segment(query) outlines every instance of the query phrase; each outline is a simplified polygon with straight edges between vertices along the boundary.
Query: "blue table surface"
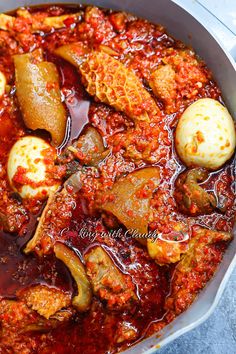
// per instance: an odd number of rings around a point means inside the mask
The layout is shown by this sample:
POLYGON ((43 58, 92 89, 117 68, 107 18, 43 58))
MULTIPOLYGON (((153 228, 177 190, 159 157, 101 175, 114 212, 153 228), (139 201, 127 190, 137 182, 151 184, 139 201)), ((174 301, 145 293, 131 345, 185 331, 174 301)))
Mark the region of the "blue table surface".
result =
MULTIPOLYGON (((233 272, 220 301, 214 312, 207 321, 195 329, 178 338, 170 344, 157 351, 157 354, 236 354, 236 268, 233 272)), ((236 59, 236 49, 232 52, 232 48, 236 48, 236 0, 173 0, 177 3, 183 6, 191 12, 202 22, 213 31, 224 44, 229 51, 234 55, 234 59, 236 59), (208 10, 213 13, 217 17, 212 17, 208 10), (199 7, 199 3, 205 7, 208 11, 201 7, 199 7), (217 19, 221 21, 219 23, 217 19)))
POLYGON ((236 354, 236 270, 235 268, 228 283, 220 301, 216 309, 206 322, 190 332, 180 337, 170 344, 157 351, 157 354, 236 354))

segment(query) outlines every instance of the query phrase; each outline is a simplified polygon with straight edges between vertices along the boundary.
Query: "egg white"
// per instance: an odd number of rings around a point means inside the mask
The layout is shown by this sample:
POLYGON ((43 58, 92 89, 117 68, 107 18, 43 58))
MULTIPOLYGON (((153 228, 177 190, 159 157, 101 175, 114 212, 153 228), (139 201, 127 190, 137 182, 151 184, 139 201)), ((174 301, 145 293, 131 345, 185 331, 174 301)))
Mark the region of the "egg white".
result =
POLYGON ((46 184, 46 165, 44 160, 43 151, 49 148, 52 150, 52 154, 56 154, 55 153, 54 149, 46 142, 42 139, 37 137, 30 136, 26 136, 18 140, 13 146, 10 152, 8 160, 7 171, 8 177, 10 184, 15 191, 19 193, 23 199, 36 197, 41 198, 47 198, 50 192, 57 190, 60 184, 56 180, 54 185, 48 186, 46 184), (18 167, 22 167, 27 170, 26 177, 35 182, 40 182, 40 186, 36 187, 29 184, 25 184, 19 187, 14 185, 13 178, 17 171, 18 167))
POLYGON ((236 142, 236 137, 233 119, 226 108, 216 100, 208 98, 200 99, 188 107, 181 116, 177 126, 175 138, 175 144, 177 152, 182 161, 188 166, 198 166, 207 168, 211 170, 215 170, 222 166, 234 153, 236 142))

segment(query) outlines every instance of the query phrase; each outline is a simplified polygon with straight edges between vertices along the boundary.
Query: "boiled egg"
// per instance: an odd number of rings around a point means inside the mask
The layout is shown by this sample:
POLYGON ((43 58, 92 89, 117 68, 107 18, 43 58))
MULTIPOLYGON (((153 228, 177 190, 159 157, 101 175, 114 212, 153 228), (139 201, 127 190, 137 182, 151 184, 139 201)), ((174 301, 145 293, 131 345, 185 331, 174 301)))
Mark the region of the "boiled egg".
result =
POLYGON ((53 167, 56 154, 55 149, 42 139, 34 136, 27 136, 18 140, 13 146, 9 155, 7 168, 8 178, 13 190, 19 193, 22 198, 32 198, 37 197, 43 199, 47 198, 50 192, 57 190, 60 184, 58 180, 55 180, 48 175, 48 171, 53 167))
POLYGON ((177 126, 175 138, 175 144, 177 152, 182 161, 188 166, 197 166, 204 167, 211 170, 215 170, 222 166, 234 153, 236 142, 236 137, 234 123, 232 118, 227 109, 220 103, 214 99, 204 98, 205 99, 200 99, 189 106, 181 116, 177 126))

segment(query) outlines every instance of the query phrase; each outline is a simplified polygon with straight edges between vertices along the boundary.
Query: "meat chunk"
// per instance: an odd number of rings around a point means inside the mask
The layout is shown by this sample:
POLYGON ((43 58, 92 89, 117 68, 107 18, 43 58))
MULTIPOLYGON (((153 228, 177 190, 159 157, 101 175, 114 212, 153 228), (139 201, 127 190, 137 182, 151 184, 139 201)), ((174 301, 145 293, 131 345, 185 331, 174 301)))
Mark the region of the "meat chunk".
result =
POLYGON ((116 139, 118 147, 126 150, 125 155, 134 160, 143 160, 154 163, 161 157, 158 154, 158 149, 160 145, 161 135, 160 122, 162 114, 155 101, 148 91, 147 91, 134 72, 126 67, 123 63, 113 57, 103 50, 104 46, 99 48, 103 51, 93 51, 86 53, 82 44, 78 42, 60 47, 55 50, 55 54, 70 62, 78 68, 81 74, 83 83, 88 93, 97 100, 108 105, 125 114, 134 121, 135 128, 129 130, 116 139), (150 124, 152 133, 150 135, 150 124))
POLYGON ((160 117, 160 110, 149 93, 144 87, 136 75, 130 70, 125 67, 122 63, 105 52, 93 51, 85 57, 83 51, 81 51, 81 44, 78 43, 77 49, 75 44, 63 46, 57 49, 55 53, 78 67, 82 76, 82 80, 88 93, 91 95, 96 97, 96 99, 113 107, 118 111, 124 112, 129 117, 136 121, 150 121, 154 117, 160 117))
POLYGON ((105 211, 114 215, 118 220, 121 223, 129 230, 134 230, 141 234, 144 234, 148 232, 148 225, 149 221, 148 218, 150 206, 150 202, 153 196, 153 193, 159 185, 160 179, 160 172, 159 167, 151 167, 147 168, 144 168, 134 172, 115 182, 112 189, 106 192, 105 197, 106 200, 101 202, 100 208, 105 211))
POLYGON ((69 321, 73 313, 71 309, 60 311, 52 318, 48 319, 48 320, 41 316, 35 311, 29 308, 24 301, 18 300, 10 300, 4 299, 0 301, 0 324, 1 328, 0 337, 0 353, 30 354, 34 352, 37 345, 37 337, 31 336, 30 333, 41 332, 43 333, 59 327, 69 321))
POLYGON ((165 131, 161 129, 160 122, 157 120, 150 122, 141 122, 123 132, 117 134, 115 142, 115 150, 122 151, 124 148, 124 156, 129 159, 136 163, 138 166, 142 166, 142 163, 145 162, 152 165, 156 164, 162 157, 162 151, 160 142, 162 142, 167 139, 167 135, 165 131))
POLYGON ((37 286, 32 286, 24 290, 21 294, 21 299, 23 299, 28 307, 34 309, 39 314, 47 319, 55 315, 59 311, 70 306, 71 302, 71 295, 60 290, 55 288, 51 288, 47 286, 43 285, 35 285, 37 286))
POLYGON ((5 332, 16 329, 18 333, 27 332, 33 330, 41 330, 46 331, 44 330, 49 330, 54 327, 55 321, 47 320, 39 315, 33 310, 28 307, 24 301, 8 300, 5 299, 0 301, 0 319, 2 330, 2 334, 4 337, 5 332))
POLYGON ((168 55, 162 59, 163 64, 160 65, 151 75, 149 83, 150 86, 153 90, 154 94, 161 98, 165 105, 165 111, 169 114, 176 112, 178 110, 180 102, 184 99, 191 99, 196 96, 201 88, 206 84, 210 77, 210 74, 205 71, 203 62, 197 59, 193 52, 190 50, 182 50, 170 48, 168 55), (178 98, 182 99, 178 100, 178 98))
POLYGON ((7 31, 12 30, 17 30, 17 25, 23 20, 25 20, 25 25, 26 23, 32 32, 43 31, 49 31, 53 28, 54 29, 59 29, 65 27, 69 23, 70 25, 74 23, 80 22, 82 17, 82 12, 71 14, 64 14, 66 15, 48 17, 46 13, 41 13, 32 14, 26 9, 22 8, 17 10, 17 17, 7 15, 3 14, 0 14, 0 29, 7 31))
POLYGON ((71 220, 72 212, 76 202, 73 194, 70 194, 65 187, 62 191, 51 194, 48 199, 47 203, 42 214, 34 236, 28 243, 24 251, 26 253, 35 252, 41 256, 53 252, 53 246, 56 240, 60 239, 60 232, 65 228, 69 226, 71 220))
POLYGON ((16 93, 20 108, 23 115, 23 119, 26 126, 32 130, 43 129, 47 131, 51 134, 53 144, 57 146, 61 144, 63 141, 66 129, 66 112, 61 100, 59 76, 56 66, 52 62, 44 61, 42 50, 38 49, 33 52, 25 54, 15 55, 14 60, 16 81, 16 93))
POLYGON ((120 323, 119 324, 115 335, 115 339, 117 343, 124 343, 122 342, 133 340, 137 338, 138 334, 138 330, 133 324, 129 322, 124 321, 120 323))
MULTIPOLYGON (((15 349, 20 347, 19 343, 22 341, 28 343, 28 338, 30 338, 27 332, 45 332, 58 327, 68 321, 71 317, 73 313, 72 309, 67 309, 63 311, 59 311, 54 318, 46 319, 38 314, 37 312, 27 306, 25 302, 21 300, 10 300, 4 299, 0 301, 0 322, 1 326, 0 343, 0 349, 10 346, 10 348, 14 348, 16 353, 20 353, 22 352, 15 349)), ((32 343, 29 340, 29 348, 32 343)), ((29 351, 30 354, 33 351, 29 351)))
POLYGON ((12 233, 17 232, 19 232, 21 228, 28 220, 28 214, 24 207, 22 206, 20 202, 14 201, 13 200, 9 198, 9 203, 5 207, 3 211, 2 212, 0 207, 0 227, 6 232, 12 233))
POLYGON ((119 111, 125 112, 127 115, 135 120, 147 121, 151 120, 152 116, 159 115, 159 110, 151 96, 145 89, 134 73, 126 68, 122 63, 107 54, 107 53, 94 51, 89 55, 87 60, 82 65, 80 69, 85 86, 88 93, 95 97, 100 101, 112 106, 119 111))
POLYGON ((134 285, 131 280, 129 276, 122 273, 117 267, 102 247, 95 247, 86 254, 85 257, 87 273, 91 281, 94 293, 96 295, 102 300, 105 300, 109 309, 121 309, 128 308, 137 301, 137 297, 134 291, 134 285))
POLYGON ((165 308, 175 314, 173 315, 178 315, 189 307, 196 297, 198 293, 206 284, 213 275, 222 257, 222 251, 214 245, 218 243, 230 241, 232 238, 231 234, 226 232, 214 231, 196 226, 193 231, 193 236, 190 243, 188 252, 185 254, 176 267, 172 281, 172 290, 165 303, 165 308))
POLYGON ((112 25, 107 17, 102 10, 97 7, 93 6, 88 6, 85 10, 85 17, 84 15, 85 22, 84 22, 80 25, 79 26, 79 31, 84 32, 83 37, 83 39, 91 39, 97 44, 102 43, 107 41, 115 35, 112 25))
POLYGON ((172 67, 172 66, 168 64, 166 65, 160 65, 151 75, 150 79, 149 84, 153 91, 156 96, 161 98, 162 100, 165 104, 167 111, 172 106, 172 102, 176 99, 177 91, 177 85, 175 79, 175 71, 172 67))
POLYGON ((147 246, 148 252, 151 258, 155 259, 155 260, 159 265, 163 265, 171 263, 175 263, 179 261, 183 253, 187 252, 188 248, 189 238, 185 225, 177 221, 173 228, 173 231, 165 235, 161 234, 158 238, 149 238, 147 241, 147 246))
POLYGON ((13 28, 15 19, 13 16, 11 16, 4 14, 0 14, 0 29, 5 30, 9 30, 13 28))
POLYGON ((61 260, 67 266, 71 273, 76 283, 77 287, 77 295, 73 297, 72 302, 73 305, 78 311, 83 312, 87 311, 90 307, 92 299, 92 291, 90 283, 86 274, 84 266, 80 260, 77 254, 62 243, 57 242, 54 247, 54 251, 57 258, 61 260))
POLYGON ((183 213, 188 214, 194 216, 203 214, 209 214, 215 210, 217 203, 215 196, 209 193, 202 188, 198 183, 205 181, 209 175, 206 169, 200 168, 196 168, 191 170, 188 170, 179 176, 176 182, 176 186, 174 194, 177 203, 179 208, 183 213))
POLYGON ((96 166, 106 157, 110 150, 105 150, 105 149, 102 137, 98 131, 94 127, 90 126, 85 130, 84 134, 81 135, 78 140, 73 143, 73 145, 68 147, 68 150, 72 152, 75 158, 79 160, 83 164, 91 166, 96 166))
MULTIPOLYGON (((61 28, 66 27, 66 24, 69 23, 71 24, 80 22, 82 17, 82 12, 77 12, 79 13, 61 15, 61 16, 46 17, 43 22, 44 27, 47 27, 57 29, 61 28)), ((40 28, 38 28, 35 24, 34 29, 35 30, 40 30, 40 28)))
POLYGON ((85 86, 89 94, 96 97, 99 101, 110 105, 119 111, 125 112, 127 115, 135 120, 140 120, 149 121, 152 115, 159 115, 159 110, 151 96, 142 85, 134 73, 126 68, 123 64, 109 55, 103 52, 98 52, 94 51, 89 55, 87 60, 82 65, 80 69, 85 86))

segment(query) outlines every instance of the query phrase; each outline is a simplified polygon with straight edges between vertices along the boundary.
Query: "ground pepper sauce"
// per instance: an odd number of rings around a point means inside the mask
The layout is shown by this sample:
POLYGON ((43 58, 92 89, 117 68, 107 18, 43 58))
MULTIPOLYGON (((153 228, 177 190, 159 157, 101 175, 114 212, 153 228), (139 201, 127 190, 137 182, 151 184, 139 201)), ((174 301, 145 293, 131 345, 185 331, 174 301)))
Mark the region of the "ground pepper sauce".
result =
MULTIPOLYGON (((8 233, 1 231, 0 240, 0 298, 15 299, 18 291, 32 284, 45 284, 73 293, 75 289, 72 279, 64 264, 51 255, 41 258, 34 255, 24 255, 22 249, 33 235, 40 215, 44 206, 40 200, 21 201, 11 190, 7 179, 6 168, 7 160, 10 149, 16 140, 32 132, 25 127, 17 104, 14 83, 14 67, 11 55, 24 53, 42 47, 47 60, 55 63, 60 74, 61 88, 68 115, 68 133, 63 145, 58 150, 59 155, 83 130, 88 123, 99 130, 107 147, 112 148, 112 153, 99 166, 99 176, 94 175, 92 170, 85 183, 82 196, 77 202, 71 218, 70 226, 62 231, 60 237, 83 256, 90 247, 96 244, 102 244, 123 273, 130 275, 138 295, 139 301, 132 309, 121 311, 109 311, 97 297, 93 297, 91 309, 84 314, 76 313, 69 322, 55 329, 42 333, 19 333, 16 320, 24 315, 20 307, 15 313, 15 328, 7 315, 0 312, 1 320, 9 321, 15 334, 11 337, 11 328, 7 339, 0 346, 0 353, 112 353, 125 348, 160 329, 175 317, 163 308, 165 300, 171 289, 171 280, 175 266, 160 266, 151 259, 146 250, 135 239, 125 236, 125 229, 121 233, 121 237, 95 238, 78 237, 81 228, 98 233, 106 229, 99 215, 87 215, 84 205, 85 200, 89 209, 93 208, 95 193, 98 189, 105 191, 112 186, 116 179, 141 167, 154 165, 150 162, 133 160, 125 157, 123 145, 122 134, 133 127, 133 123, 125 115, 104 104, 97 102, 86 93, 77 70, 69 63, 55 56, 54 51, 58 46, 82 40, 87 45, 96 48, 102 45, 110 48, 127 68, 132 69, 151 93, 148 83, 151 73, 168 53, 173 53, 172 59, 179 50, 187 50, 184 45, 167 34, 164 28, 133 16, 109 10, 96 10, 84 16, 85 8, 81 6, 50 6, 30 9, 39 18, 81 12, 81 20, 75 24, 73 17, 65 19, 65 27, 60 29, 32 33, 30 19, 18 17, 12 31, 0 31, 0 70, 6 75, 10 90, 0 101, 0 209, 13 213, 21 226, 18 233, 8 233), (134 339, 118 340, 123 327, 133 328, 136 334, 134 339)), ((129 151, 142 151, 142 143, 146 146, 150 143, 150 150, 158 159, 157 165, 162 168, 160 191, 153 196, 152 203, 153 217, 148 229, 168 233, 175 222, 182 221, 190 226, 199 225, 221 231, 231 231, 234 220, 234 199, 233 168, 234 164, 232 160, 222 169, 212 173, 204 184, 204 188, 217 194, 226 205, 226 213, 215 212, 211 214, 190 218, 179 213, 173 196, 174 184, 177 177, 185 168, 177 156, 173 142, 173 134, 180 115, 190 104, 200 98, 209 97, 222 101, 220 91, 213 79, 210 72, 202 61, 198 61, 198 70, 189 77, 191 63, 186 60, 178 64, 180 72, 179 81, 179 93, 175 104, 177 108, 174 113, 166 114, 162 101, 153 96, 163 115, 163 119, 157 124, 160 131, 158 146, 156 146, 155 125, 146 127, 130 138, 129 151), (205 83, 193 89, 196 79, 195 75, 205 78, 205 83), (188 89, 183 83, 187 76, 190 80, 188 89)), ((209 271, 213 274, 222 257, 225 247, 217 244, 209 252, 209 271)), ((191 279, 196 288, 201 289, 204 279, 191 279)), ((46 139, 51 138, 44 132, 33 133, 46 139)), ((186 309, 192 301, 185 298, 186 309)), ((140 197, 146 198, 145 189, 140 197)))

